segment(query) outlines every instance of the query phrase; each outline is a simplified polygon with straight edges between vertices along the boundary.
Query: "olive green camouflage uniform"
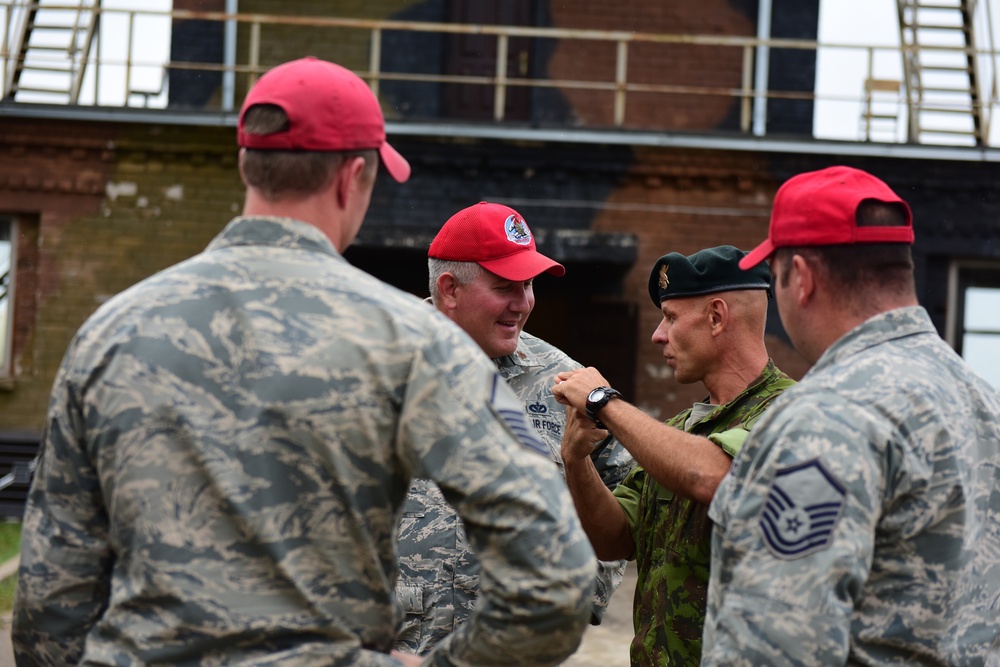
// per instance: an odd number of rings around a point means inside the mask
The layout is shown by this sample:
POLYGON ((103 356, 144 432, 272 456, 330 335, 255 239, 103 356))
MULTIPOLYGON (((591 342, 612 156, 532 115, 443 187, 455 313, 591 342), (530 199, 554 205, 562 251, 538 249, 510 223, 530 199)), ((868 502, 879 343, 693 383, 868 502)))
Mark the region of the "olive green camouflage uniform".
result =
POLYGON ((1000 395, 974 372, 938 335, 923 307, 905 307, 877 315, 850 331, 828 348, 798 386, 784 394, 760 421, 711 504, 714 531, 709 606, 705 630, 704 665, 959 665, 966 667, 982 665, 997 634, 1000 593, 1000 395))
MULTIPOLYGON (((631 664, 636 667, 689 666, 699 663, 709 572, 711 523, 707 515, 708 506, 676 495, 650 478, 642 466, 636 466, 614 492, 626 514, 634 542, 637 577, 633 614, 635 637, 630 648, 631 664)), ((719 406, 689 428, 684 428, 691 409, 686 410, 665 423, 695 435, 704 436, 733 456, 738 453, 750 429, 775 397, 795 383, 769 361, 763 372, 739 395, 727 404, 719 406)))
MULTIPOLYGON (((468 618, 474 608, 479 582, 479 565, 469 546, 460 520, 433 482, 421 479, 413 481, 405 504, 400 532, 399 553, 400 575, 396 591, 406 615, 395 647, 423 654, 468 618)), ((541 339, 522 331, 514 353, 494 360, 500 376, 504 378, 523 404, 529 422, 547 447, 550 458, 562 468, 561 443, 565 421, 565 407, 557 402, 552 392, 556 373, 581 368, 579 364, 560 350, 541 339)), ((604 483, 612 489, 624 478, 634 463, 630 454, 616 441, 610 440, 594 450, 592 457, 604 483)), ((592 621, 599 622, 605 612, 611 596, 621 583, 626 561, 599 562, 592 621)))
POLYGON ((575 650, 589 615, 596 561, 555 464, 519 445, 513 431, 531 435, 516 398, 464 332, 419 301, 350 266, 316 227, 285 218, 238 217, 198 256, 158 274, 112 299, 84 324, 72 342, 56 380, 40 462, 26 510, 12 637, 19 665, 399 665, 389 654, 399 617, 394 595, 396 526, 409 480, 416 475, 436 480, 465 521, 484 572, 478 614, 427 657, 426 665, 557 665, 575 650))

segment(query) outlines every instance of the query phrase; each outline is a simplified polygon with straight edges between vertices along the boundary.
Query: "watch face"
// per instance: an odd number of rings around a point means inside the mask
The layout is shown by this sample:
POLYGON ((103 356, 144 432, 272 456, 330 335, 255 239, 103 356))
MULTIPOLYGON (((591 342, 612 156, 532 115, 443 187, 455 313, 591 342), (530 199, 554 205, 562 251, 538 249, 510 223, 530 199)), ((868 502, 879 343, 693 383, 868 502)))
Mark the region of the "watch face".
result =
POLYGON ((599 402, 604 398, 605 394, 605 390, 603 387, 599 387, 592 390, 588 396, 588 400, 592 402, 599 402))

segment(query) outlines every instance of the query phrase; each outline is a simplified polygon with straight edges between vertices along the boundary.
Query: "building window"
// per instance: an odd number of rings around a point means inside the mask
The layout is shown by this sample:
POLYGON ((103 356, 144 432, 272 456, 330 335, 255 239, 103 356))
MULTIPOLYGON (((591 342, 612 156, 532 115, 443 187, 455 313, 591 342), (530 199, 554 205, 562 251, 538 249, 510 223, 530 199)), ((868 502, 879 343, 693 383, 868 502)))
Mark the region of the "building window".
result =
POLYGON ((0 377, 7 377, 11 375, 14 299, 15 276, 16 226, 16 222, 13 218, 6 216, 0 216, 0 377))
POLYGON ((951 292, 949 302, 956 307, 949 309, 948 334, 949 341, 975 371, 995 387, 1000 388, 1000 263, 953 263, 949 285, 951 292))

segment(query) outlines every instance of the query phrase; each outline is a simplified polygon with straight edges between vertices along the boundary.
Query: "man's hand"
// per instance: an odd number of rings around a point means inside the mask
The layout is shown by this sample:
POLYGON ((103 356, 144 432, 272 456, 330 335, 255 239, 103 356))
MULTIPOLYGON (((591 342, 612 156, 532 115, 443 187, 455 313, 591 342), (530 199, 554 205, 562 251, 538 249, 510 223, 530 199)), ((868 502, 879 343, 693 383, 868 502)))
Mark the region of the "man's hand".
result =
POLYGON ((393 650, 390 655, 400 661, 405 667, 419 667, 423 661, 423 657, 412 654, 404 653, 399 651, 393 650))
POLYGON ((595 423, 575 408, 568 405, 566 409, 566 424, 561 446, 561 452, 564 463, 588 458, 593 451, 594 447, 608 437, 608 431, 595 427, 595 423))
POLYGON ((587 397, 594 388, 602 386, 608 386, 608 382, 593 366, 572 371, 558 373, 556 377, 556 383, 552 391, 559 403, 570 405, 585 415, 587 397))

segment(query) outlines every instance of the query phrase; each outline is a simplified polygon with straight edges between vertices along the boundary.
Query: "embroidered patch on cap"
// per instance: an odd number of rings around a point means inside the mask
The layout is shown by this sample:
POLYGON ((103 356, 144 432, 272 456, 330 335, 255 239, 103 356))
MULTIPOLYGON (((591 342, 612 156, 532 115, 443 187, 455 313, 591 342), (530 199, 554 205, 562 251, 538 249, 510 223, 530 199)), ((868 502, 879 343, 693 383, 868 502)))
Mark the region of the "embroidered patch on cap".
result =
POLYGON ((531 233, 523 219, 517 215, 509 215, 506 220, 504 226, 508 241, 522 245, 528 245, 531 241, 531 233))
POLYGON ((761 531, 768 549, 779 558, 790 560, 803 557, 821 551, 830 545, 834 530, 843 512, 846 494, 844 486, 816 459, 808 462, 779 470, 768 494, 760 520, 761 531))
POLYGON ((504 380, 497 375, 494 380, 491 402, 498 415, 502 418, 508 427, 518 438, 525 447, 547 457, 550 456, 549 448, 542 442, 531 428, 528 423, 522 407, 517 401, 510 389, 506 387, 504 380))

